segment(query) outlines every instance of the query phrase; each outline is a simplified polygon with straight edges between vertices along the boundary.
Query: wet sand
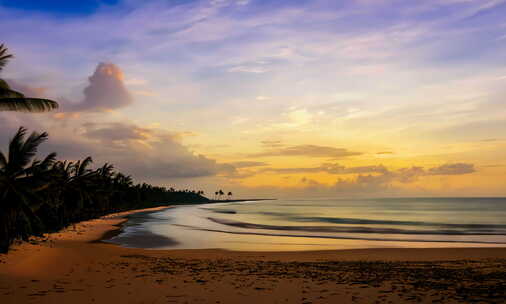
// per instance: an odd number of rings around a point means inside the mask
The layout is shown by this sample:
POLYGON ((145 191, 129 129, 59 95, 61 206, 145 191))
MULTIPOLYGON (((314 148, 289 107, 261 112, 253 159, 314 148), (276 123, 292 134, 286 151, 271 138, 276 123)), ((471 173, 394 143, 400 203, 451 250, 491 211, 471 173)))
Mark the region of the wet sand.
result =
POLYGON ((114 237, 127 212, 81 223, 62 231, 25 243, 15 244, 8 255, 0 255, 0 304, 21 303, 307 303, 467 303, 471 302, 504 303, 506 298, 506 248, 371 249, 299 252, 234 252, 215 249, 203 250, 149 250, 125 248, 96 240, 114 237))

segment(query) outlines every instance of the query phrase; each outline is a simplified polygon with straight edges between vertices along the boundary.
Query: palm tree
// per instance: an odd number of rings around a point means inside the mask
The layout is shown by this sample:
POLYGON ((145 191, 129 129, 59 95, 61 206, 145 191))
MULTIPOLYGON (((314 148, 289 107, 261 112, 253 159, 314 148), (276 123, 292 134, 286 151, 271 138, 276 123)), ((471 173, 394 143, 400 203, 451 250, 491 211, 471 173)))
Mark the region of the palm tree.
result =
POLYGON ((129 174, 128 176, 121 173, 117 173, 113 180, 116 185, 122 187, 128 187, 126 188, 133 186, 133 180, 131 176, 129 174))
POLYGON ((53 167, 53 177, 54 183, 53 192, 57 192, 61 198, 60 206, 62 202, 68 202, 62 206, 66 219, 62 224, 66 224, 66 221, 71 221, 79 219, 79 217, 85 217, 89 214, 79 214, 79 210, 85 207, 86 204, 91 205, 93 201, 93 197, 99 193, 101 189, 105 190, 108 184, 102 180, 98 181, 101 177, 108 174, 107 170, 112 170, 112 168, 109 169, 107 164, 97 170, 91 170, 89 167, 93 162, 91 157, 86 157, 83 161, 69 162, 65 161, 56 163, 53 167), (100 190, 97 186, 97 183, 100 183, 100 190))
POLYGON ((9 144, 9 151, 7 155, 0 151, 0 251, 6 251, 12 241, 16 238, 22 238, 26 240, 30 234, 40 234, 43 230, 43 226, 41 221, 35 214, 43 203, 42 198, 37 194, 48 188, 51 183, 48 173, 54 162, 56 157, 56 153, 51 153, 43 161, 33 160, 37 152, 38 146, 47 139, 47 133, 40 134, 33 132, 29 137, 25 139, 26 129, 20 127, 16 134, 11 140, 9 144))
POLYGON ((233 192, 228 192, 228 194, 227 195, 229 200, 230 200, 233 194, 231 193, 233 192))
POLYGON ((220 201, 223 194, 224 196, 224 192, 220 189, 218 193, 220 199, 220 201))
MULTIPOLYGON (((0 111, 36 112, 44 112, 59 108, 58 107, 58 103, 52 100, 36 98, 27 98, 21 93, 11 89, 5 80, 0 79, 0 111)), ((0 72, 14 55, 8 53, 8 49, 2 43, 0 46, 0 72)))
POLYGON ((51 153, 43 161, 35 160, 31 161, 36 155, 39 145, 47 140, 48 134, 45 132, 40 134, 33 132, 25 141, 26 130, 24 127, 20 127, 15 135, 11 140, 9 144, 9 153, 6 155, 0 151, 0 197, 2 202, 11 194, 18 196, 22 196, 26 189, 30 188, 39 191, 47 187, 47 181, 36 180, 46 173, 54 162, 56 157, 56 153, 51 153))

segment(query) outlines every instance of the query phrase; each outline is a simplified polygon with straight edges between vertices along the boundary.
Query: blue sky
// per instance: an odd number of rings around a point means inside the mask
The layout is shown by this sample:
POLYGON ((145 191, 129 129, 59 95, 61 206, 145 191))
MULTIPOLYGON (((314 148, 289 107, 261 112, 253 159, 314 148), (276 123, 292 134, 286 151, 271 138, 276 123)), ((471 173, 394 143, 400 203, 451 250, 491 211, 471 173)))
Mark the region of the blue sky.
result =
POLYGON ((79 1, 59 0, 1 0, 0 5, 9 8, 17 9, 32 12, 39 12, 60 15, 88 15, 93 13, 102 6, 107 5, 112 5, 117 4, 120 0, 83 0, 79 1))

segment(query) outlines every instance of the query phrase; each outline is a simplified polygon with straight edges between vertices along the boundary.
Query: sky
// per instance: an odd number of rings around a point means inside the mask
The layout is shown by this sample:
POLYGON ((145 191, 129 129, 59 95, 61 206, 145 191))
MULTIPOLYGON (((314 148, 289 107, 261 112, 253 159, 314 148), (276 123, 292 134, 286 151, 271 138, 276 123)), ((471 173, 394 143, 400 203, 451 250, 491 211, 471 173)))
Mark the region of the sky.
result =
POLYGON ((51 98, 61 103, 58 112, 35 114, 0 112, 0 146, 4 151, 9 139, 20 125, 35 131, 47 131, 51 139, 40 148, 41 154, 56 151, 60 158, 73 160, 91 155, 97 166, 108 161, 137 181, 181 188, 202 189, 209 195, 220 189, 234 192, 236 197, 262 197, 449 196, 506 196, 506 0, 430 0, 418 1, 384 0, 311 1, 251 0, 136 0, 42 1, 0 0, 0 38, 15 56, 0 76, 14 88, 29 96, 51 98))

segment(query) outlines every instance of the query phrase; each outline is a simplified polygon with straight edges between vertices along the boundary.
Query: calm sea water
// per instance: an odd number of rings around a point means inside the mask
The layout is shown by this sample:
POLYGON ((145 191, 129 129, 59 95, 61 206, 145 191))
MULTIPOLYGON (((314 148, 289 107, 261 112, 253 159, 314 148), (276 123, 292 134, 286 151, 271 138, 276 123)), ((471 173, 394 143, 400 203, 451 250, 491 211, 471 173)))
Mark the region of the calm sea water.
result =
POLYGON ((309 250, 387 247, 506 247, 506 198, 392 198, 388 199, 315 199, 283 200, 180 206, 155 213, 138 214, 131 218, 124 228, 124 232, 110 241, 124 246, 157 249, 170 249, 221 248, 231 250, 256 250, 260 251, 285 250, 309 250))

